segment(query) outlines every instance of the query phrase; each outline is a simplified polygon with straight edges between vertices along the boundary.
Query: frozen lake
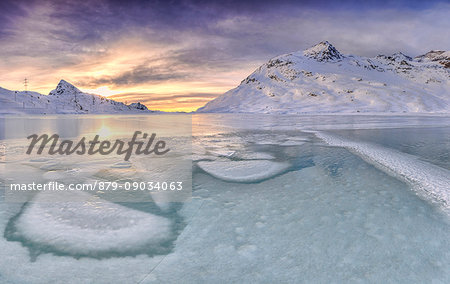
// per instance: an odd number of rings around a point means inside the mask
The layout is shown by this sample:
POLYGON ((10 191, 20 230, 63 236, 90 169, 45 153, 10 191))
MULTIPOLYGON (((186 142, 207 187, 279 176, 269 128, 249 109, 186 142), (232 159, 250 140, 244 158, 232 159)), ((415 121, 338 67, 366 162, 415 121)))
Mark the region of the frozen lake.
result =
MULTIPOLYGON (((5 200, 2 192, 0 207, 0 228, 3 233, 0 242, 0 283, 231 283, 350 283, 359 282, 382 283, 450 283, 450 116, 386 116, 376 115, 282 116, 222 114, 192 115, 192 155, 186 155, 185 160, 192 159, 192 200, 184 203, 166 203, 154 198, 154 202, 113 202, 100 198, 94 203, 12 203, 5 200)), ((145 162, 131 159, 129 164, 106 158, 100 162, 76 161, 62 165, 50 160, 30 160, 24 157, 0 163, 0 183, 12 176, 25 175, 28 179, 58 180, 104 178, 115 180, 142 177, 145 162), (77 170, 77 176, 62 175, 68 170, 77 170)), ((132 120, 142 127, 151 116, 122 116, 122 120, 132 120)), ((71 116, 75 128, 84 116, 71 116)), ((1 142, 7 146, 12 142, 3 136, 1 142)), ((51 117, 45 119, 57 121, 61 118, 51 117)), ((43 196, 39 192, 35 201, 43 196)), ((110 117, 99 117, 107 121, 110 117)))

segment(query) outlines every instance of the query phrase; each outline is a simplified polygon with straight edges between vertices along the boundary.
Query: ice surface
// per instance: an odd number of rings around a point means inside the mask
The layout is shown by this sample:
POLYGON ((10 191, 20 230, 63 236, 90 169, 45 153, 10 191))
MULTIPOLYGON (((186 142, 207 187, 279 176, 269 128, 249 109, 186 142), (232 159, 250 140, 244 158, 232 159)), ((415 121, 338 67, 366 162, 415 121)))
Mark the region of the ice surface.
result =
POLYGON ((254 152, 248 151, 246 152, 239 152, 234 155, 234 157, 235 157, 246 160, 271 160, 276 158, 272 155, 274 154, 263 152, 254 152))
POLYGON ((421 160, 414 156, 391 149, 385 148, 378 145, 369 143, 352 141, 346 139, 338 136, 323 132, 316 132, 317 136, 333 146, 345 147, 363 158, 370 163, 375 165, 385 171, 410 183, 420 196, 427 198, 442 205, 444 209, 450 213, 450 171, 446 169, 436 166, 421 160))
POLYGON ((129 162, 118 162, 116 163, 110 167, 114 168, 129 168, 133 165, 129 162))
POLYGON ((290 140, 291 141, 286 141, 280 144, 282 146, 299 146, 304 144, 306 142, 302 141, 290 140))
POLYGON ((86 195, 87 202, 44 203, 46 194, 52 194, 47 192, 39 193, 32 202, 28 204, 23 212, 15 221, 13 225, 15 229, 14 237, 22 239, 29 243, 33 243, 38 246, 51 248, 55 252, 78 256, 98 256, 123 253, 136 253, 154 247, 156 251, 161 250, 160 246, 171 238, 171 221, 163 217, 135 210, 113 203, 96 199, 85 193, 77 191, 64 193, 74 195, 86 195))
POLYGON ((187 283, 249 282, 254 283, 298 283, 401 282, 418 283, 434 281, 449 282, 450 256, 448 249, 449 226, 435 212, 431 206, 408 191, 405 184, 387 175, 354 156, 336 148, 314 159, 317 166, 289 172, 258 184, 232 184, 219 181, 203 173, 195 176, 196 198, 181 210, 189 224, 178 239, 175 253, 169 255, 145 279, 144 283, 175 283, 180 279, 187 283), (337 168, 333 169, 329 166, 338 164, 337 168))
POLYGON ((266 160, 254 160, 240 161, 220 160, 215 161, 202 161, 198 162, 198 166, 203 170, 213 176, 224 181, 239 182, 258 182, 275 176, 287 170, 290 165, 285 162, 278 162, 266 160))
MULTIPOLYGON (((146 205, 152 213, 148 215, 143 211, 106 202, 94 202, 84 207, 97 204, 96 208, 83 213, 87 209, 76 206, 61 204, 61 210, 57 210, 56 204, 40 203, 33 204, 40 207, 34 207, 29 204, 25 207, 19 203, 0 202, 0 227, 5 234, 0 240, 1 257, 0 262, 0 283, 46 283, 53 282, 76 283, 139 283, 164 257, 172 249, 173 243, 178 233, 174 225, 175 221, 173 212, 161 215, 157 210, 151 208, 151 203, 146 205), (107 248, 108 244, 102 242, 110 242, 111 251, 103 253, 94 248, 88 255, 80 255, 78 250, 75 255, 70 252, 81 247, 85 243, 92 245, 88 238, 94 230, 100 234, 94 237, 101 249, 107 248), (37 234, 41 243, 37 243, 32 239, 24 238, 21 231, 17 231, 14 227, 15 222, 23 217, 37 222, 27 228, 37 234), (64 237, 68 240, 66 252, 57 251, 52 245, 55 239, 57 244, 62 242, 64 237), (47 232, 43 231, 35 232, 32 227, 43 229, 47 226, 44 222, 53 216, 62 218, 50 221, 53 226, 47 232), (157 237, 159 233, 161 242, 156 244, 154 240, 148 240, 146 234, 157 237), (48 216, 32 216, 28 214, 40 214, 46 212, 54 215, 48 216), (78 238, 83 240, 73 246, 71 242, 78 238), (162 227, 151 229, 147 226, 161 224, 162 227), (168 222, 171 226, 168 236, 165 228, 168 222), (127 222, 133 218, 139 219, 134 224, 127 222), (70 231, 61 231, 67 227, 70 231), (69 232, 76 236, 68 236, 69 232), (136 245, 144 245, 140 249, 136 245), (47 209, 50 204, 51 208, 47 209)), ((3 194, 1 190, 0 199, 4 201, 3 194)))
MULTIPOLYGON (((369 155, 381 155, 402 164, 412 159, 423 173, 433 178, 440 177, 436 172, 429 174, 430 164, 396 151, 383 147, 369 148, 377 152, 361 154, 346 147, 331 147, 311 133, 305 133, 302 129, 373 128, 381 140, 386 134, 383 128, 401 127, 418 135, 414 125, 444 125, 435 142, 448 136, 448 118, 442 117, 304 117, 255 117, 256 131, 249 130, 253 125, 249 117, 203 115, 204 129, 197 129, 198 139, 193 152, 200 157, 204 170, 194 164, 194 189, 192 201, 181 204, 167 202, 164 196, 148 196, 157 202, 137 204, 114 203, 97 198, 83 207, 80 203, 12 203, 5 202, 0 190, 0 227, 3 233, 0 239, 0 283, 46 283, 53 282, 78 283, 296 283, 450 283, 450 227, 448 216, 437 210, 435 204, 419 198, 410 189, 411 181, 389 171, 380 162, 377 169, 369 155), (226 182, 222 176, 243 178, 243 182, 226 182), (213 125, 217 123, 234 127, 227 131, 213 125), (222 150, 235 152, 228 158, 221 157, 222 150), (246 182, 257 175, 264 178, 246 182), (258 140, 270 143, 257 145, 258 140), (289 166, 280 172, 280 165, 289 166)), ((70 179, 73 172, 79 170, 83 179, 136 179, 158 176, 151 173, 157 167, 149 160, 131 161, 131 166, 116 159, 97 161, 74 161, 67 172, 68 164, 27 157, 18 157, 11 168, 0 163, 0 174, 20 176, 21 168, 33 180, 70 179)), ((399 149, 418 143, 408 139, 398 143, 399 149)), ((171 166, 169 162, 161 168, 166 172, 171 166)), ((425 146, 422 155, 426 155, 425 146)))

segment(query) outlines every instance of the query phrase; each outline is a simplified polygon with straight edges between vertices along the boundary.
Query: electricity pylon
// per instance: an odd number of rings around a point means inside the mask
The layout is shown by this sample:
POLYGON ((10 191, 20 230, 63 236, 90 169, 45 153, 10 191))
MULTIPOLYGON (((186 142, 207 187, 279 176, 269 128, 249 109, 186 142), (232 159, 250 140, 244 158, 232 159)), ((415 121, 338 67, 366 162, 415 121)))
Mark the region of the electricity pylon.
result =
POLYGON ((27 94, 28 80, 26 77, 24 80, 25 93, 27 94))

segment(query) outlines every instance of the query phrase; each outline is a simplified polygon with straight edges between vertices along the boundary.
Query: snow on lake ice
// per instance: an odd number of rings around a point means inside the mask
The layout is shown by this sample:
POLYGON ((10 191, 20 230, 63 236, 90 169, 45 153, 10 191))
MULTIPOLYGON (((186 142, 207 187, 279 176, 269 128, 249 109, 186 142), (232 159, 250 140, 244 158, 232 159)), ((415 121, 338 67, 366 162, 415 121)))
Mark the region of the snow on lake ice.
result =
MULTIPOLYGON (((142 197, 153 202, 112 202, 105 194, 88 195, 90 202, 68 202, 50 203, 38 202, 46 199, 45 193, 38 193, 32 203, 13 203, 5 201, 4 192, 0 192, 0 227, 4 233, 0 241, 0 283, 180 283, 350 283, 359 282, 382 283, 450 283, 450 219, 447 211, 439 210, 448 199, 448 141, 444 141, 450 134, 450 117, 387 117, 373 116, 343 117, 339 116, 263 117, 208 115, 196 115, 193 130, 193 194, 191 202, 171 204, 164 195, 147 195, 142 197), (414 193, 420 189, 432 194, 434 203, 414 193), (391 139, 393 130, 399 138, 391 139), (429 142, 433 149, 425 147, 429 142)), ((139 158, 126 163, 118 159, 64 161, 15 156, 10 165, 0 163, 0 183, 5 183, 9 177, 24 175, 25 181, 72 180, 78 176, 82 180, 125 180, 164 175, 169 178, 176 177, 180 171, 177 165, 161 159, 161 167, 139 158)))
MULTIPOLYGON (((10 239, 21 239, 37 247, 41 247, 60 254, 67 254, 75 256, 92 256, 97 257, 122 254, 139 254, 145 251, 154 250, 155 252, 168 251, 163 245, 172 238, 171 220, 160 216, 135 210, 113 203, 96 199, 83 192, 69 192, 64 194, 86 195, 87 202, 45 203, 34 200, 26 206, 22 213, 11 225, 11 230, 7 234, 10 239)), ((45 199, 46 191, 36 195, 35 199, 45 199)))
POLYGON ((221 160, 217 161, 204 161, 198 162, 198 166, 203 170, 213 176, 224 181, 239 182, 258 182, 275 176, 288 169, 290 165, 287 163, 260 160, 238 161, 232 161, 221 160))
POLYGON ((379 167, 383 170, 400 178, 405 180, 411 184, 418 194, 439 204, 450 213, 450 171, 420 160, 417 157, 373 144, 361 142, 350 141, 338 136, 334 136, 323 132, 316 132, 317 136, 333 146, 345 147, 369 162, 379 167))
POLYGON ((187 283, 221 283, 225 282, 278 283, 312 283, 385 282, 389 280, 395 282, 416 283, 434 279, 449 280, 449 253, 447 249, 450 232, 447 223, 440 218, 429 205, 409 193, 406 185, 343 151, 322 150, 323 155, 315 159, 316 166, 290 172, 258 184, 243 184, 223 182, 204 174, 197 174, 195 181, 197 200, 185 205, 182 211, 189 225, 178 238, 176 253, 171 254, 145 279, 144 283, 175 283, 180 279, 187 283), (340 165, 330 169, 330 163, 340 165))

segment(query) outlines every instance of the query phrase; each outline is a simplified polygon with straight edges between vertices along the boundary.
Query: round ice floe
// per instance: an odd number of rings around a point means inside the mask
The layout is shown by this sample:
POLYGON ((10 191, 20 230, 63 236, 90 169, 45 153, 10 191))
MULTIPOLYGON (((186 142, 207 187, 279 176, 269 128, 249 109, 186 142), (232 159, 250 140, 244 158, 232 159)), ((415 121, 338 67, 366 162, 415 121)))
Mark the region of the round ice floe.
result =
POLYGON ((305 144, 305 141, 293 140, 290 140, 286 141, 280 144, 282 146, 299 146, 305 144))
POLYGON ((217 149, 213 150, 209 150, 208 153, 209 154, 213 156, 222 157, 229 157, 233 156, 234 153, 235 155, 235 151, 224 149, 217 149))
POLYGON ((268 160, 275 159, 275 158, 271 153, 261 152, 250 152, 246 151, 248 152, 241 152, 236 155, 236 157, 243 159, 250 160, 268 160))
POLYGON ((86 201, 92 199, 88 194, 81 192, 68 192, 63 194, 70 194, 77 195, 76 199, 85 194, 86 202, 69 202, 45 203, 47 195, 52 193, 41 192, 37 195, 35 200, 26 207, 14 224, 15 230, 15 235, 38 247, 43 247, 56 252, 83 256, 98 256, 110 254, 129 254, 138 253, 153 247, 156 251, 160 250, 161 244, 172 238, 171 221, 167 218, 136 210, 107 201, 86 201))
POLYGON ((203 170, 209 174, 224 181, 239 182, 258 182, 275 176, 288 169, 289 165, 288 163, 263 160, 233 161, 227 160, 222 160, 218 161, 202 161, 197 164, 203 170))

